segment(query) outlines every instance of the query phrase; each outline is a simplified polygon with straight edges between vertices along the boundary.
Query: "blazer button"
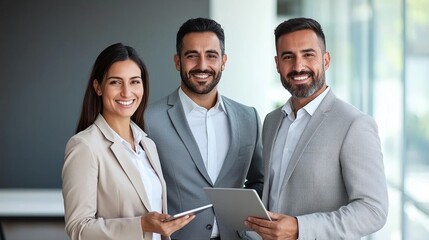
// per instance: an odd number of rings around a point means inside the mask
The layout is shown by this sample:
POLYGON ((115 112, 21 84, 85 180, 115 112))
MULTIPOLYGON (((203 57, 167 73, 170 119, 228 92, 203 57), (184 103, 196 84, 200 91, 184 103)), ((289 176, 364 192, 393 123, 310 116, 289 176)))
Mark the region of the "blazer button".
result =
POLYGON ((207 230, 212 230, 213 226, 211 224, 207 224, 206 227, 207 230))

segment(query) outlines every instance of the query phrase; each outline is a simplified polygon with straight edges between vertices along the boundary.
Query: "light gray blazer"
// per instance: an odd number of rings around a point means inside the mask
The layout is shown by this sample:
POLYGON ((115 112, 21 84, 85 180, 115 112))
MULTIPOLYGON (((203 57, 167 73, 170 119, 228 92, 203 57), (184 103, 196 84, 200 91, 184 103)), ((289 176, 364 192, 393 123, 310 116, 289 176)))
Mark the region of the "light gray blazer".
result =
MULTIPOLYGON (((119 240, 128 239, 133 240, 152 239, 152 233, 143 232, 141 226, 141 216, 152 210, 139 172, 129 157, 121 142, 115 137, 114 133, 100 114, 93 125, 73 136, 67 143, 65 153, 65 160, 62 173, 66 231, 72 240, 98 239, 111 240, 115 239, 119 240)), ((163 194, 163 212, 166 212, 166 187, 154 142, 143 134, 141 145, 161 182, 163 194)))
MULTIPOLYGON (((292 156, 287 169, 278 201, 281 203, 281 213, 293 216, 297 216, 299 224, 299 239, 358 239, 378 230, 385 224, 388 210, 388 197, 380 142, 376 123, 371 117, 362 113, 352 106, 340 100, 330 90, 321 103, 309 122, 302 135, 292 156)), ((269 197, 270 186, 269 181, 272 149, 283 117, 282 109, 277 109, 267 115, 263 128, 263 155, 265 162, 265 181, 263 195, 263 202, 267 205, 269 197)))
MULTIPOLYGON (((145 130, 151 139, 156 143, 164 176, 167 184, 168 194, 168 206, 169 214, 173 214, 210 203, 209 202, 202 187, 228 187, 241 188, 244 184, 248 188, 253 188, 262 194, 263 178, 263 169, 261 139, 261 126, 259 116, 254 108, 245 106, 222 96, 231 132, 231 138, 229 150, 216 182, 211 182, 198 147, 187 121, 177 90, 175 90, 172 94, 150 105, 145 112, 145 130)), ((172 239, 198 240, 210 238, 214 217, 214 210, 207 210, 198 214, 195 219, 186 226, 172 235, 172 239)), ((236 231, 230 231, 223 225, 221 220, 217 218, 221 238, 230 240, 239 239, 236 231)))

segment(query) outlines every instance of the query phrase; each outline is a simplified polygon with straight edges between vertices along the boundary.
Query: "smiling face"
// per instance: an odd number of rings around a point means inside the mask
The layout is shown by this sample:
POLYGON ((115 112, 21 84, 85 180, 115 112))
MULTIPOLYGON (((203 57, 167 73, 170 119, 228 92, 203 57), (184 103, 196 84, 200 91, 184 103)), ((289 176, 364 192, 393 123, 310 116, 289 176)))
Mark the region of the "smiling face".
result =
POLYGON ((221 77, 227 57, 227 56, 221 54, 220 42, 216 34, 212 32, 198 32, 194 33, 190 33, 185 35, 183 39, 183 45, 181 55, 175 55, 174 58, 176 68, 180 73, 182 81, 181 87, 184 92, 191 96, 196 94, 197 95, 213 93, 221 77))
POLYGON ((329 68, 330 56, 328 52, 326 52, 322 42, 312 30, 300 30, 298 31, 282 35, 277 42, 277 55, 275 58, 277 68, 283 85, 291 94, 293 98, 310 101, 319 95, 324 90, 324 86, 326 86, 325 77, 325 71, 329 68))
POLYGON ((130 119, 140 104, 141 103, 144 91, 141 75, 141 71, 138 65, 133 60, 117 61, 110 67, 100 85, 98 81, 94 79, 93 84, 94 88, 97 94, 102 97, 103 107, 102 115, 107 120, 130 119))

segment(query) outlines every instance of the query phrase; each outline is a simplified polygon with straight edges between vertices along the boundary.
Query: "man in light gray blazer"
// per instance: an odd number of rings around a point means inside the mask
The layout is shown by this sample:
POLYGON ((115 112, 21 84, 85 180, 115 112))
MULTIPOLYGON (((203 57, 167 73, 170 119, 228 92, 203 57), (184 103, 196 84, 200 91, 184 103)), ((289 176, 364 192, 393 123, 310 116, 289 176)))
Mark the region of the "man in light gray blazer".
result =
MULTIPOLYGON (((168 96, 150 105, 145 113, 145 131, 156 144, 158 151, 164 176, 167 184, 168 208, 170 215, 201 206, 209 203, 202 187, 254 188, 262 195, 263 179, 263 170, 261 136, 261 126, 259 116, 254 108, 245 106, 219 94, 217 87, 219 81, 227 59, 224 48, 224 33, 220 25, 214 21, 209 19, 198 18, 189 20, 182 25, 178 32, 176 41, 177 53, 174 57, 175 66, 180 73, 182 81, 180 87, 168 96)), ((226 227, 219 218, 215 220, 214 210, 210 209, 199 213, 194 221, 172 235, 172 239, 198 240, 207 239, 222 239, 226 240, 241 239, 237 232, 226 227)))
POLYGON ((268 114, 264 122, 263 131, 263 157, 265 161, 265 178, 263 194, 263 201, 269 209, 273 222, 250 217, 245 223, 265 239, 358 239, 376 231, 385 224, 388 208, 387 188, 385 179, 380 142, 376 123, 372 118, 337 98, 325 82, 325 73, 330 63, 330 56, 326 49, 325 38, 319 23, 312 19, 296 18, 281 23, 275 31, 277 55, 275 61, 283 85, 292 95, 288 102, 282 107, 268 114))

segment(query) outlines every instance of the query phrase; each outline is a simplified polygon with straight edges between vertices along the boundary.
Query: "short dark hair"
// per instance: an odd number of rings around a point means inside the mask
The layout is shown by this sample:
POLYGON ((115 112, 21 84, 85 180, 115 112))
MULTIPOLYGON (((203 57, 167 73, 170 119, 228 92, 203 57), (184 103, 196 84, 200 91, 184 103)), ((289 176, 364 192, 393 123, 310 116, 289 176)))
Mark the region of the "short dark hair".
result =
POLYGON ((222 55, 224 55, 225 51, 225 38, 224 31, 220 24, 215 21, 211 19, 203 18, 193 18, 195 19, 190 19, 185 22, 180 28, 177 33, 176 42, 176 51, 179 58, 183 47, 183 39, 186 34, 196 32, 212 32, 216 34, 220 42, 220 46, 222 55))
POLYGON ((148 74, 147 69, 142 59, 138 55, 135 49, 129 46, 126 46, 121 43, 116 43, 103 50, 98 56, 93 66, 84 96, 80 118, 76 130, 76 134, 93 124, 99 114, 102 113, 103 107, 101 96, 97 95, 92 83, 96 79, 101 86, 104 79, 105 75, 113 64, 118 61, 131 60, 137 64, 141 71, 141 75, 144 91, 142 100, 136 111, 131 118, 142 130, 144 125, 143 118, 143 114, 148 102, 149 89, 148 74))
POLYGON ((301 30, 307 30, 305 29, 311 30, 316 33, 316 34, 323 44, 323 50, 326 50, 326 47, 325 36, 321 26, 316 20, 309 18, 293 18, 288 20, 287 20, 278 25, 274 32, 275 36, 275 40, 276 46, 277 47, 278 40, 282 35, 290 33, 301 30))

